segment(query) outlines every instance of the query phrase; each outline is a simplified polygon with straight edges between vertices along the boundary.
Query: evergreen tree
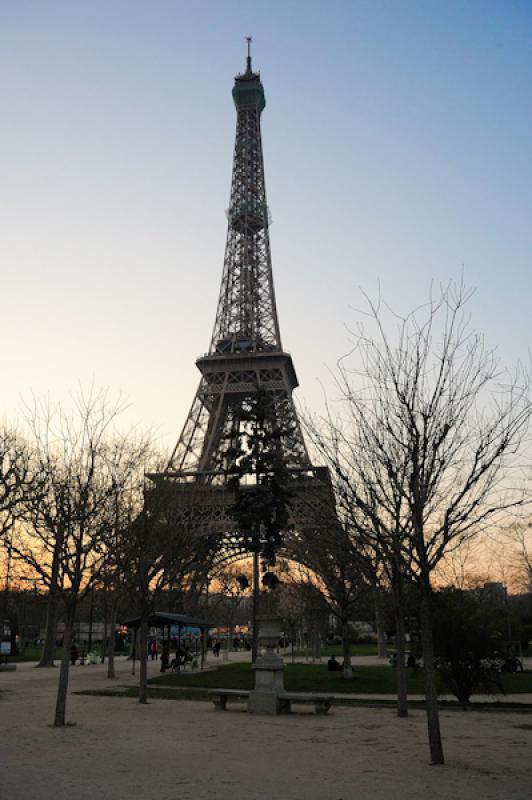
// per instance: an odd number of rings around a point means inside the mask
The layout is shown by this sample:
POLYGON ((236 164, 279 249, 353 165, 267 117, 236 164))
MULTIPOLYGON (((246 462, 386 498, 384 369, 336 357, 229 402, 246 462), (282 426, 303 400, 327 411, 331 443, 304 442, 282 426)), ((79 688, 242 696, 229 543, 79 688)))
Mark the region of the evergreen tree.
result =
POLYGON ((240 427, 237 443, 230 454, 234 466, 228 483, 235 489, 235 502, 231 512, 242 534, 242 544, 252 552, 259 551, 265 567, 274 565, 277 550, 282 543, 282 537, 289 527, 290 473, 287 467, 283 444, 291 435, 288 425, 281 421, 277 412, 275 397, 260 389, 243 406, 240 418, 240 427))

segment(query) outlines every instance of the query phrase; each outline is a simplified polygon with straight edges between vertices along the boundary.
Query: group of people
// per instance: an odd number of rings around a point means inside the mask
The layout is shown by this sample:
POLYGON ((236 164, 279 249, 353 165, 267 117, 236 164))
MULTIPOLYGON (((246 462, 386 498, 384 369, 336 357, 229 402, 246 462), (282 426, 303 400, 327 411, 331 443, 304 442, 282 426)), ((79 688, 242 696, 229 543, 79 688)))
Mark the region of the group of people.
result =
POLYGON ((164 672, 169 669, 178 671, 185 663, 193 661, 193 656, 188 647, 180 644, 177 644, 175 651, 175 657, 171 659, 170 643, 164 641, 161 656, 161 672, 164 672))
MULTIPOLYGON (((237 652, 244 649, 248 651, 251 650, 251 645, 249 641, 244 638, 234 637, 233 642, 233 650, 237 652)), ((219 657, 222 646, 222 642, 217 639, 211 639, 209 636, 208 645, 212 652, 215 657, 219 657)))
POLYGON ((79 661, 79 665, 90 664, 97 664, 99 660, 100 656, 99 652, 94 650, 87 652, 85 648, 78 648, 77 643, 72 643, 70 651, 70 659, 71 665, 75 665, 79 661))
POLYGON ((161 644, 155 637, 148 642, 148 657, 152 660, 158 660, 160 654, 161 666, 161 673, 169 669, 178 669, 186 663, 193 661, 193 655, 186 643, 184 644, 177 640, 170 642, 164 640, 161 644), (175 657, 171 658, 171 651, 175 651, 175 657))
POLYGON ((233 648, 236 653, 240 650, 251 650, 251 645, 247 639, 235 636, 233 640, 233 648))

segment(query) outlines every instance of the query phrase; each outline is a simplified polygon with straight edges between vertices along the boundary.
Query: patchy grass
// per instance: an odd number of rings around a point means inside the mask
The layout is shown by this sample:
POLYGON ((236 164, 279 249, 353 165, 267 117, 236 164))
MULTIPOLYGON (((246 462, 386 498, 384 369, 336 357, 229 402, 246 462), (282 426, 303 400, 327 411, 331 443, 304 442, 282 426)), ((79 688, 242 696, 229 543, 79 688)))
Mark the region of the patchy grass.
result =
MULTIPOLYGON (((366 644, 352 644, 350 648, 351 655, 356 656, 376 656, 378 651, 376 643, 370 643, 366 644)), ((321 656, 327 658, 333 655, 337 657, 343 657, 343 650, 342 645, 326 645, 320 648, 321 656)), ((296 649, 294 654, 298 657, 312 656, 312 651, 309 647, 305 649, 296 649)), ((291 657, 291 649, 283 650, 285 658, 291 657)))
MULTIPOLYGON (((325 664, 287 664, 285 671, 285 686, 288 691, 309 691, 339 693, 382 694, 396 694, 396 670, 390 666, 357 666, 353 668, 353 679, 344 679, 342 673, 333 673, 328 671, 325 664)), ((193 688, 203 688, 252 689, 254 684, 254 674, 249 663, 233 663, 216 669, 198 673, 167 673, 149 680, 150 687, 159 686, 193 688)), ((504 688, 507 693, 532 693, 532 672, 501 675, 504 688)), ((423 694, 423 677, 421 671, 415 672, 408 670, 408 693, 413 694, 423 694)))
MULTIPOLYGON (((390 667, 356 666, 353 671, 353 678, 348 680, 344 679, 342 673, 329 672, 324 664, 287 664, 285 671, 285 688, 290 691, 308 691, 346 693, 394 693, 396 686, 395 670, 390 667)), ((252 689, 254 684, 254 674, 249 663, 235 663, 201 673, 186 674, 182 673, 166 673, 150 680, 150 686, 171 686, 236 689, 252 689)), ((422 691, 421 675, 410 674, 409 692, 416 693, 422 691)))
MULTIPOLYGON (((25 649, 23 654, 10 655, 8 658, 10 663, 19 663, 24 662, 39 661, 42 649, 41 647, 27 646, 25 649)), ((54 660, 60 661, 62 656, 62 647, 57 647, 54 651, 54 660)))
POLYGON ((525 672, 511 673, 502 673, 501 676, 502 684, 506 693, 532 693, 532 671, 523 671, 525 672))
MULTIPOLYGON (((148 697, 155 699, 190 700, 200 700, 205 701, 210 699, 208 693, 207 689, 197 689, 177 687, 175 688, 165 686, 161 687, 149 687, 148 692, 148 697)), ((112 689, 80 690, 72 693, 77 695, 90 696, 118 697, 125 698, 137 698, 139 693, 138 686, 112 689)))

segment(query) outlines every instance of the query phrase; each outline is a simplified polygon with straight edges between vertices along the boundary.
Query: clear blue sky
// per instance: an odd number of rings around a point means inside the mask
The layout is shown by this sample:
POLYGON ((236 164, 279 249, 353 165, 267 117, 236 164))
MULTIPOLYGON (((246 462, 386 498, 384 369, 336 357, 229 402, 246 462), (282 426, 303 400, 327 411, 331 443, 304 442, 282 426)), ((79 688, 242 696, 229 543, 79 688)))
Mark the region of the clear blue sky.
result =
POLYGON ((528 356, 532 286, 532 3, 528 0, 465 0, 282 2, 82 0, 0 2, 0 248, 1 282, 0 416, 15 417, 20 400, 32 391, 65 400, 80 382, 122 391, 132 404, 127 418, 157 429, 164 447, 176 441, 198 382, 194 359, 208 348, 222 268, 235 117, 231 97, 233 75, 245 67, 245 35, 253 35, 254 67, 260 69, 267 96, 263 130, 275 281, 284 347, 292 352, 301 384, 297 397, 312 407, 318 404, 327 369, 349 346, 344 326, 357 319, 350 307, 360 305, 359 286, 374 294, 378 284, 393 306, 404 312, 426 298, 430 281, 446 281, 465 270, 465 282, 479 287, 471 308, 474 321, 508 363, 528 356))

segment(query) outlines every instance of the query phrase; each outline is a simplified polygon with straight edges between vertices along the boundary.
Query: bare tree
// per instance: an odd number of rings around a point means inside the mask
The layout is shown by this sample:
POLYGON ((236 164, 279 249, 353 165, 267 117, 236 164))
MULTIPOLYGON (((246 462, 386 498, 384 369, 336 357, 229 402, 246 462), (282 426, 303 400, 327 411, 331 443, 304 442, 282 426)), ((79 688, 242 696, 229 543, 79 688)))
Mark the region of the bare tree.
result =
POLYGON ((131 456, 127 437, 119 437, 113 433, 112 426, 120 410, 119 406, 109 404, 104 393, 77 398, 73 412, 68 415, 62 408, 36 403, 29 420, 32 433, 35 469, 42 479, 37 491, 26 495, 23 500, 24 528, 19 531, 13 545, 14 555, 30 568, 42 586, 63 602, 65 610, 63 648, 54 721, 54 726, 64 726, 73 628, 78 604, 99 579, 107 557, 106 536, 113 519, 117 472, 128 473, 123 463, 131 456))
POLYGON ((290 632, 292 640, 292 662, 294 658, 294 645, 299 639, 299 646, 310 646, 312 660, 321 656, 321 640, 327 636, 331 611, 330 602, 323 579, 296 557, 292 550, 289 560, 285 554, 278 562, 278 570, 281 580, 274 590, 276 611, 284 620, 290 632))
MULTIPOLYGON (((148 463, 154 459, 151 438, 147 435, 142 437, 129 436, 127 446, 128 458, 110 456, 113 469, 113 490, 111 518, 105 537, 106 559, 100 574, 100 580, 104 589, 109 633, 108 644, 104 641, 108 662, 107 677, 111 679, 116 677, 115 668, 115 633, 120 605, 127 599, 131 589, 130 561, 132 544, 130 534, 133 519, 141 513, 143 492, 145 480, 144 471, 148 463)), ((122 449, 123 443, 119 441, 114 443, 115 448, 122 449)))
POLYGON ((122 511, 128 518, 128 524, 121 524, 119 531, 120 541, 116 548, 117 568, 124 574, 129 595, 135 602, 140 616, 139 635, 140 668, 139 673, 139 703, 147 704, 147 657, 149 618, 159 597, 168 590, 186 591, 192 596, 200 592, 205 583, 207 572, 212 560, 213 550, 217 545, 215 537, 199 536, 187 526, 180 513, 179 494, 171 481, 163 478, 155 471, 149 481, 143 474, 123 497, 124 507, 122 511))
POLYGON ((321 522, 325 524, 326 516, 329 515, 328 523, 314 529, 306 528, 294 545, 295 557, 316 575, 331 613, 338 620, 342 634, 343 650, 343 673, 346 680, 352 677, 351 647, 352 639, 350 623, 353 619, 357 607, 363 595, 371 589, 371 567, 364 550, 356 546, 348 531, 336 515, 334 507, 324 504, 320 510, 321 522))
POLYGON ((282 580, 279 589, 279 596, 278 611, 289 631, 291 643, 291 660, 293 665, 295 662, 295 648, 299 642, 302 642, 303 636, 303 624, 306 606, 304 598, 300 589, 300 584, 293 577, 289 567, 284 572, 293 579, 287 580, 282 580))
POLYGON ((343 531, 344 543, 332 548, 329 557, 340 573, 360 575, 357 586, 363 577, 377 595, 383 591, 390 591, 393 601, 395 622, 397 659, 397 712, 400 717, 408 716, 405 629, 404 614, 405 590, 410 568, 410 558, 407 546, 407 536, 399 511, 402 500, 402 485, 406 472, 397 468, 397 463, 390 460, 383 469, 364 437, 365 432, 349 413, 342 417, 335 416, 327 404, 325 416, 319 418, 307 416, 304 420, 306 430, 318 454, 328 466, 334 492, 334 500, 324 504, 319 514, 331 517, 327 530, 333 532, 339 528, 343 531))
POLYGON ((511 526, 509 530, 505 532, 506 541, 510 543, 512 554, 510 563, 512 574, 512 582, 518 589, 524 593, 532 593, 532 524, 519 523, 511 526))
POLYGON ((236 616, 244 601, 249 600, 252 577, 248 565, 241 564, 226 565, 213 575, 219 592, 214 607, 219 606, 224 624, 227 629, 226 645, 222 658, 226 661, 231 648, 236 616))
POLYGON ((5 555, 3 559, 5 568, 3 597, 1 618, 6 618, 8 614, 8 604, 9 590, 13 566, 13 553, 12 544, 13 530, 22 511, 22 499, 32 483, 36 479, 31 468, 30 450, 26 441, 15 431, 2 424, 0 428, 0 552, 4 551, 5 555))
POLYGON ((35 477, 31 467, 30 447, 20 434, 6 426, 0 426, 0 539, 10 531, 21 513, 24 494, 35 477))
POLYGON ((471 292, 451 284, 429 303, 402 319, 394 315, 395 335, 389 331, 384 305, 368 301, 368 315, 375 332, 369 334, 361 327, 354 333, 353 368, 348 358, 339 364, 338 383, 343 401, 343 422, 332 431, 340 455, 337 474, 345 488, 345 504, 356 510, 356 526, 374 546, 384 565, 396 564, 396 575, 414 580, 419 592, 429 743, 432 763, 442 764, 444 760, 438 714, 431 613, 432 574, 443 557, 490 526, 498 525, 509 512, 526 502, 518 456, 523 453, 532 409, 528 375, 520 368, 511 375, 501 370, 493 352, 487 349, 482 336, 471 328, 466 308, 471 292), (343 470, 350 476, 343 481, 343 470))

